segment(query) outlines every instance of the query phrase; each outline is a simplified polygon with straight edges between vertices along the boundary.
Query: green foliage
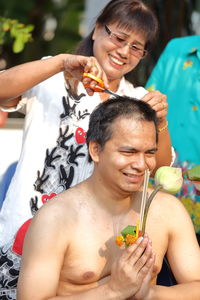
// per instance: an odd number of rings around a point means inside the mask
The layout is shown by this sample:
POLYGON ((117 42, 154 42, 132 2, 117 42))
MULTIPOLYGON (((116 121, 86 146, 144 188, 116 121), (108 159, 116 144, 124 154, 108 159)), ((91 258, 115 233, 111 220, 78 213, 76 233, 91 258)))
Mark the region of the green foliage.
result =
MULTIPOLYGON (((18 53, 24 50, 25 44, 31 41, 32 41, 32 34, 31 32, 33 31, 34 27, 33 25, 25 25, 21 23, 17 20, 6 18, 0 16, 0 44, 1 46, 5 44, 10 37, 12 41, 12 50, 14 53, 18 53)), ((0 49, 1 54, 1 50, 2 46, 0 49)))
POLYGON ((13 52, 12 47, 13 39, 8 31, 5 35, 5 40, 0 50, 0 58, 3 58, 6 62, 6 68, 32 60, 40 59, 45 56, 51 55, 52 56, 61 53, 72 53, 76 47, 81 38, 79 31, 79 26, 85 7, 85 0, 19 0, 21 1, 13 0, 0 0, 0 16, 16 20, 20 20, 21 23, 28 24, 33 24, 34 28, 32 35, 34 42, 28 42, 23 51, 17 54, 13 52), (56 24, 54 28, 51 28, 52 23, 48 23, 50 19, 56 24))
POLYGON ((187 176, 189 180, 200 181, 200 165, 197 165, 191 169, 188 169, 186 173, 187 176))

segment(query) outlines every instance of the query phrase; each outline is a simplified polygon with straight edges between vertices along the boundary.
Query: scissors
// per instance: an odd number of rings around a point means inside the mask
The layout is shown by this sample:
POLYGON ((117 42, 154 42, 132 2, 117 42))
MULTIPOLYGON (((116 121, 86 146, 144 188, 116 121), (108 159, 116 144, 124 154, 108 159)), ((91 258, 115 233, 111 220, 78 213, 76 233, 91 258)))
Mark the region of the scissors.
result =
POLYGON ((98 85, 94 87, 92 87, 88 84, 84 84, 85 89, 86 88, 89 87, 87 88, 91 88, 94 90, 92 91, 99 92, 105 92, 116 97, 118 96, 117 94, 106 88, 105 87, 103 80, 97 77, 90 73, 83 73, 83 77, 85 78, 89 78, 92 79, 98 83, 98 85))

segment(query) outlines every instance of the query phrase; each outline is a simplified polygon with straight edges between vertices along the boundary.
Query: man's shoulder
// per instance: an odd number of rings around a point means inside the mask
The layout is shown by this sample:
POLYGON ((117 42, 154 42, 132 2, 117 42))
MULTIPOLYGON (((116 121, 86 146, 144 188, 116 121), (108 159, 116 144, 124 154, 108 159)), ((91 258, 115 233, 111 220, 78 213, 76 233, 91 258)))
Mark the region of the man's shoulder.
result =
POLYGON ((76 203, 76 200, 78 200, 82 194, 82 189, 78 186, 81 184, 77 184, 77 185, 66 190, 56 195, 52 198, 40 208, 40 210, 47 211, 52 211, 52 212, 56 210, 57 212, 58 213, 62 213, 64 208, 67 207, 68 212, 76 203))
POLYGON ((177 220, 179 220, 178 226, 179 228, 185 223, 189 224, 188 223, 189 216, 185 208, 179 199, 173 195, 163 192, 158 192, 154 198, 151 204, 149 212, 152 221, 156 223, 156 226, 159 226, 160 229, 161 227, 164 233, 164 230, 169 233, 172 233, 177 225, 177 220))
POLYGON ((68 204, 69 200, 71 203, 70 199, 74 199, 73 200, 80 198, 83 192, 84 192, 84 187, 83 189, 81 183, 80 183, 73 186, 66 190, 58 194, 50 200, 53 204, 54 205, 56 205, 56 203, 61 202, 62 202, 64 206, 66 202, 68 204))
POLYGON ((169 212, 171 214, 176 214, 179 210, 180 214, 183 209, 184 211, 184 208, 182 204, 178 198, 171 194, 165 192, 159 191, 161 192, 158 192, 152 202, 154 209, 155 209, 161 212, 167 216, 169 216, 169 212))
POLYGON ((75 214, 82 202, 87 202, 87 192, 84 185, 84 182, 76 185, 58 194, 48 202, 48 209, 53 211, 55 208, 61 215, 64 214, 72 214, 75 210, 75 214))
POLYGON ((78 187, 73 187, 55 196, 42 206, 37 212, 33 219, 33 223, 40 227, 44 224, 46 224, 46 228, 51 232, 55 232, 56 230, 60 230, 60 228, 65 228, 66 231, 78 221, 80 206, 82 195, 81 191, 76 188, 78 187))

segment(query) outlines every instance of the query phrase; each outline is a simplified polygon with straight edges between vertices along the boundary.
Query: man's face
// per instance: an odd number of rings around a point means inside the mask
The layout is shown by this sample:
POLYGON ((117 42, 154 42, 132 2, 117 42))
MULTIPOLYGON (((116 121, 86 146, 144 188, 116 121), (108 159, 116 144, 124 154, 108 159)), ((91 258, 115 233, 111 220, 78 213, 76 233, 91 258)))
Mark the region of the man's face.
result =
POLYGON ((115 120, 112 126, 112 137, 106 143, 103 149, 100 149, 98 156, 98 160, 96 165, 96 169, 105 185, 107 185, 118 193, 122 194, 131 193, 139 190, 143 182, 145 170, 149 169, 151 171, 155 168, 156 162, 155 157, 155 153, 157 149, 156 140, 156 132, 154 122, 139 121, 125 118, 120 118, 115 120))

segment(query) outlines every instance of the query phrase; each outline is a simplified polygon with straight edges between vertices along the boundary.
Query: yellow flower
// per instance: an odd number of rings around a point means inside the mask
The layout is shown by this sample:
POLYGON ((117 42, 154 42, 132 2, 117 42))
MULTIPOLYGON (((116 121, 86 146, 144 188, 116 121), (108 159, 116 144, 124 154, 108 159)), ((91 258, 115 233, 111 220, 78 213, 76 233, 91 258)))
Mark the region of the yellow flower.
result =
POLYGON ((192 215, 194 210, 194 201, 193 203, 192 199, 184 197, 183 198, 182 196, 181 201, 187 210, 190 215, 192 215))
POLYGON ((199 213, 200 211, 200 202, 196 202, 196 208, 199 213))
POLYGON ((126 239, 126 244, 129 245, 134 244, 137 239, 136 237, 130 234, 127 234, 126 239))
POLYGON ((192 67, 193 63, 193 62, 194 61, 188 60, 184 62, 183 66, 183 70, 187 69, 188 67, 192 67))
POLYGON ((151 84, 153 85, 151 85, 146 89, 150 92, 156 90, 156 88, 155 84, 151 84))
POLYGON ((118 246, 122 246, 124 243, 124 237, 121 235, 117 236, 116 237, 115 242, 118 246))

